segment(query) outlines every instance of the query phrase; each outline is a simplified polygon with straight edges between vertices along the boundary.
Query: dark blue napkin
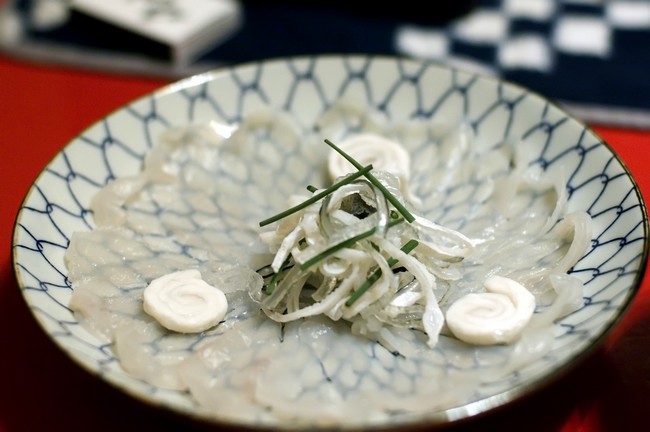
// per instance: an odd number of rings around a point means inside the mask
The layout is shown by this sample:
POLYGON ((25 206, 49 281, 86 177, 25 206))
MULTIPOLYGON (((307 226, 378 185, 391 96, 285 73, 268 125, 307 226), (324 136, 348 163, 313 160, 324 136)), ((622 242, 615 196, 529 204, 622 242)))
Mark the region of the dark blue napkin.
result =
MULTIPOLYGON (((309 54, 342 54, 351 53, 393 55, 431 59, 490 74, 522 85, 554 101, 587 122, 650 129, 650 1, 548 0, 489 0, 421 2, 405 0, 384 5, 337 1, 317 2, 242 0, 243 24, 236 32, 189 65, 176 65, 146 46, 134 44, 117 35, 103 36, 73 22, 48 31, 31 30, 26 17, 24 44, 6 50, 17 55, 30 56, 40 60, 66 62, 91 67, 177 78, 224 65, 276 57, 309 54), (46 50, 38 50, 39 45, 49 46, 46 50)), ((27 17, 30 8, 36 0, 17 0, 13 7, 27 17)))

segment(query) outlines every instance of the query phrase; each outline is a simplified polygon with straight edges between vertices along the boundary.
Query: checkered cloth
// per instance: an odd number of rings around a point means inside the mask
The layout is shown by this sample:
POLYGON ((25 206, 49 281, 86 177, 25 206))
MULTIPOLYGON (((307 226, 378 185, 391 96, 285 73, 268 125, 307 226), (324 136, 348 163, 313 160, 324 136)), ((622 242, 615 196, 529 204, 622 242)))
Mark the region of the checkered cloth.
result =
MULTIPOLYGON (((45 31, 30 24, 30 10, 38 3, 67 0, 17 0, 4 7, 20 17, 24 32, 20 43, 4 46, 8 52, 50 61, 83 62, 86 67, 93 64, 100 68, 178 77, 200 72, 217 66, 280 56, 329 53, 359 53, 397 55, 436 60, 489 74, 520 84, 556 102, 587 122, 650 129, 650 0, 473 0, 463 13, 444 20, 429 18, 436 3, 405 1, 400 9, 375 5, 371 12, 360 8, 345 8, 337 3, 315 2, 308 6, 303 2, 280 1, 276 2, 242 0, 245 23, 238 32, 189 65, 175 65, 164 59, 153 58, 142 52, 130 52, 129 44, 115 45, 115 41, 84 37, 82 32, 66 24, 45 31)), ((437 17, 444 16, 440 2, 437 17)))
POLYGON ((398 28, 395 36, 397 52, 411 56, 438 59, 480 69, 530 88, 562 104, 588 121, 650 128, 650 1, 592 0, 483 0, 468 14, 442 28, 405 25, 398 28))

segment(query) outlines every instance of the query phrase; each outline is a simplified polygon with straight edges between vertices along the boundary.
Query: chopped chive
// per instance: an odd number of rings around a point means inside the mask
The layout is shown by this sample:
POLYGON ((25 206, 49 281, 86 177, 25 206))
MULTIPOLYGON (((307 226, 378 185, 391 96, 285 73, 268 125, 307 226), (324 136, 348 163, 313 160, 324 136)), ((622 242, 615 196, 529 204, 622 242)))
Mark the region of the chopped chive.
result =
MULTIPOLYGON (((264 292, 269 295, 273 292, 278 282, 280 274, 291 269, 294 265, 290 260, 290 258, 287 258, 282 265, 277 273, 276 272, 272 273, 271 281, 267 285, 263 287, 264 292)), ((267 266, 272 270, 272 265, 267 266)), ((266 279, 268 276, 263 277, 266 279)))
MULTIPOLYGON (((303 263, 300 267, 303 271, 340 250, 353 245, 359 241, 374 234, 376 230, 376 226, 372 228, 340 243, 334 245, 303 263)), ((405 219, 399 219, 397 220, 393 220, 388 223, 388 229, 402 222, 405 219)))
POLYGON ((305 201, 270 218, 264 220, 259 223, 260 227, 270 224, 298 211, 303 209, 314 203, 346 184, 348 184, 362 176, 367 176, 372 169, 372 165, 359 168, 358 172, 351 174, 347 177, 329 187, 318 194, 311 197, 305 201))
POLYGON ((277 284, 281 271, 278 272, 273 274, 273 276, 271 280, 267 286, 265 288, 265 292, 267 295, 271 295, 277 285, 277 284))
MULTIPOLYGON (((409 223, 413 222, 415 219, 411 213, 395 198, 395 196, 388 191, 383 184, 377 180, 372 173, 368 172, 364 175, 371 183, 381 190, 381 191, 386 198, 409 223)), ((325 143, 331 147, 347 160, 356 168, 361 171, 362 165, 344 151, 337 146, 328 139, 324 139, 325 143)))
MULTIPOLYGON (((382 275, 382 269, 378 269, 370 275, 366 280, 350 297, 346 302, 345 305, 349 307, 361 297, 382 275)), ((412 239, 402 246, 401 251, 408 254, 420 243, 416 240, 412 239)), ((388 267, 391 267, 396 264, 398 260, 392 257, 387 260, 388 267)))
POLYGON ((308 185, 306 188, 309 192, 313 193, 317 191, 318 189, 316 187, 312 185, 308 185))
POLYGON ((305 270, 320 261, 326 258, 332 254, 340 250, 353 245, 357 242, 363 239, 372 235, 376 230, 376 228, 373 228, 345 241, 334 245, 321 253, 310 259, 305 262, 300 266, 301 270, 305 270))

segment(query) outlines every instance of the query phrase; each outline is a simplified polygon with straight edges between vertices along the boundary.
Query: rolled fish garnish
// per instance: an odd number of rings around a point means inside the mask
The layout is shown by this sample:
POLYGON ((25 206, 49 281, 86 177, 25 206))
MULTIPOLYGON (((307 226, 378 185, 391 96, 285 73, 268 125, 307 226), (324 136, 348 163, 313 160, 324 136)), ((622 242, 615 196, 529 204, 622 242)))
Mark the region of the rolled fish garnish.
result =
POLYGON ((507 344, 517 339, 529 322, 534 312, 536 304, 534 295, 526 288, 517 282, 509 278, 501 276, 493 276, 485 280, 484 285, 487 292, 467 294, 456 301, 448 308, 446 315, 447 326, 457 338, 471 344, 480 345, 507 344))
MULTIPOLYGON (((402 185, 407 185, 410 177, 410 155, 402 145, 385 137, 371 133, 363 133, 358 135, 353 136, 346 140, 341 142, 339 146, 362 165, 371 165, 377 170, 386 171, 399 178, 402 185)), ((340 154, 336 152, 330 152, 328 159, 328 168, 331 179, 334 180, 349 173, 357 171, 353 165, 340 154)))
POLYGON ((167 274, 153 280, 145 289, 143 295, 143 307, 145 312, 157 320, 161 325, 170 330, 182 333, 195 333, 204 331, 218 324, 226 315, 228 304, 225 294, 218 288, 212 286, 203 280, 200 272, 195 269, 189 269, 167 274))

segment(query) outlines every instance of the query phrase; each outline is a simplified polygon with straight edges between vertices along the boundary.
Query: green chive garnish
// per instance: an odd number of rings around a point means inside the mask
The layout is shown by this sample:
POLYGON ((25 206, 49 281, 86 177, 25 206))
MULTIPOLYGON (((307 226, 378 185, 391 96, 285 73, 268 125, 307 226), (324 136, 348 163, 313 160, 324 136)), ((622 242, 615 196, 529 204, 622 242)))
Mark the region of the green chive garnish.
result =
POLYGON ((317 191, 318 189, 316 187, 312 185, 308 185, 306 188, 309 192, 313 193, 317 191))
MULTIPOLYGON (((364 174, 367 179, 381 191, 386 198, 409 223, 412 223, 415 219, 411 213, 395 198, 395 196, 388 191, 383 184, 377 180, 372 173, 368 172, 364 174)), ((347 160, 356 168, 359 170, 363 169, 362 165, 344 151, 337 146, 328 139, 324 139, 325 143, 327 144, 347 160)))
MULTIPOLYGON (((303 271, 315 264, 328 257, 339 250, 352 246, 359 241, 372 235, 376 232, 376 227, 371 228, 373 229, 368 230, 340 243, 334 245, 319 254, 304 262, 300 267, 303 271)), ((396 219, 398 220, 393 220, 388 223, 388 229, 402 222, 405 219, 396 219)))
POLYGON ((260 227, 270 224, 307 207, 333 192, 342 186, 350 183, 362 176, 367 176, 372 169, 372 164, 365 167, 360 167, 358 172, 352 174, 324 190, 301 203, 274 216, 264 220, 259 223, 260 227))
MULTIPOLYGON (((368 278, 350 297, 346 302, 346 306, 350 306, 360 298, 382 275, 382 269, 378 269, 371 274, 368 278)), ((418 240, 412 239, 405 244, 401 249, 404 253, 409 253, 419 244, 418 240)), ((391 267, 399 261, 392 257, 387 260, 389 267, 391 267)))
POLYGON ((272 278, 268 285, 265 288, 265 292, 267 295, 271 295, 277 285, 278 280, 282 270, 278 272, 273 274, 272 278))

